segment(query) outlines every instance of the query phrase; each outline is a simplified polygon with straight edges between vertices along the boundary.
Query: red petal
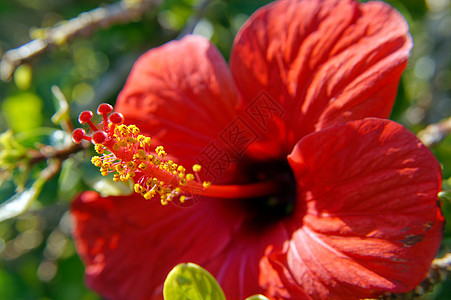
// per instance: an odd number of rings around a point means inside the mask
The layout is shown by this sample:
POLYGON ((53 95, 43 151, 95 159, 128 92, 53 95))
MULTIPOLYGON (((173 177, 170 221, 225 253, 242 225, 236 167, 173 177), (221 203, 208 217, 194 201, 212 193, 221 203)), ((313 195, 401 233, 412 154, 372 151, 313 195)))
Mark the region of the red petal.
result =
POLYGON ((280 251, 283 242, 289 238, 285 229, 281 223, 275 223, 270 226, 263 226, 259 228, 250 227, 244 222, 240 228, 237 228, 232 240, 229 244, 219 255, 212 257, 210 261, 205 264, 206 268, 211 271, 225 292, 227 299, 244 299, 258 293, 264 294, 265 281, 273 279, 278 274, 269 274, 268 269, 263 267, 266 254, 275 248, 280 251))
POLYGON ((297 179, 299 200, 306 204, 306 214, 302 221, 291 225, 302 229, 295 231, 286 254, 273 260, 284 266, 285 281, 293 280, 315 298, 325 298, 331 293, 342 299, 354 299, 374 296, 382 291, 405 292, 414 288, 425 276, 440 244, 442 232, 443 218, 436 201, 441 187, 441 172, 439 164, 432 154, 415 136, 402 126, 392 121, 376 119, 368 119, 361 121, 355 121, 310 134, 300 141, 288 158, 297 179))
MULTIPOLYGON (((78 251, 86 266, 87 284, 107 299, 149 299, 158 289, 171 269, 180 262, 193 262, 208 267, 207 263, 220 254, 223 249, 230 243, 233 234, 242 222, 243 213, 224 209, 224 203, 218 200, 210 200, 202 201, 191 209, 184 209, 173 205, 163 206, 157 201, 146 201, 139 195, 102 198, 95 192, 86 192, 73 201, 71 211, 74 221, 74 237, 78 251)), ((161 294, 157 293, 156 298, 161 298, 161 294)))
POLYGON ((200 153, 232 120, 236 115, 235 108, 239 97, 231 74, 225 61, 217 49, 207 39, 197 36, 187 36, 181 40, 171 42, 147 52, 136 62, 126 83, 117 100, 116 109, 125 116, 125 122, 135 124, 158 143, 161 142, 169 154, 174 155, 180 161, 189 165, 194 163, 194 157, 200 153))
POLYGON ((343 122, 368 117, 388 117, 392 107, 401 73, 405 67, 412 43, 408 31, 408 27, 403 17, 384 2, 372 2, 360 4, 352 0, 305 1, 279 1, 262 8, 247 21, 237 36, 232 53, 230 65, 238 86, 248 105, 264 91, 276 102, 280 104, 284 114, 282 124, 276 120, 274 128, 266 131, 267 144, 284 144, 285 154, 289 153, 298 140, 312 131, 343 122))

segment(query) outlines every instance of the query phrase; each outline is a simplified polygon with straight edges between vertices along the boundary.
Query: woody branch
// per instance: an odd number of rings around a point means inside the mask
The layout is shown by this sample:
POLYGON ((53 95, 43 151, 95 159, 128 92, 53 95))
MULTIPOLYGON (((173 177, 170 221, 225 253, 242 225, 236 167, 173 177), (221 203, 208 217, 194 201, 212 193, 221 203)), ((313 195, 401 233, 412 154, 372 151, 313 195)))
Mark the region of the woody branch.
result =
POLYGON ((428 125, 427 127, 419 132, 417 136, 426 146, 431 147, 435 146, 442 141, 445 137, 451 133, 451 116, 449 118, 441 122, 428 125))
POLYGON ((53 27, 43 29, 41 36, 17 48, 9 50, 4 54, 0 62, 0 79, 6 81, 10 79, 16 68, 25 62, 30 61, 36 57, 46 52, 49 48, 61 45, 79 36, 86 36, 101 28, 107 28, 115 24, 122 23, 126 23, 138 19, 150 6, 159 4, 161 0, 121 0, 121 1, 83 13, 76 17, 53 27))

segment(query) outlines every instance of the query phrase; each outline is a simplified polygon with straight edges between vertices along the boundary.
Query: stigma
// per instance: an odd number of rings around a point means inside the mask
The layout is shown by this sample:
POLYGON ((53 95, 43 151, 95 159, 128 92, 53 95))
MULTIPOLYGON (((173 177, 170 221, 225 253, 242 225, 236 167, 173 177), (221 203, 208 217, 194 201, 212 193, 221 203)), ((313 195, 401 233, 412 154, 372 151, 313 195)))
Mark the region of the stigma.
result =
POLYGON ((72 138, 75 143, 80 143, 84 140, 92 142, 98 155, 92 157, 91 161, 100 171, 103 176, 113 173, 114 182, 133 180, 135 192, 141 195, 147 200, 159 197, 162 205, 166 205, 170 202, 178 201, 182 203, 196 195, 202 194, 212 183, 200 181, 199 173, 202 167, 197 163, 189 170, 169 159, 163 146, 154 146, 150 137, 140 134, 139 128, 134 125, 124 125, 124 118, 120 112, 113 112, 113 106, 105 103, 99 105, 96 113, 103 118, 97 125, 92 121, 94 114, 90 111, 81 112, 78 119, 80 124, 87 124, 92 132, 89 136, 84 129, 78 128, 73 131, 72 138))

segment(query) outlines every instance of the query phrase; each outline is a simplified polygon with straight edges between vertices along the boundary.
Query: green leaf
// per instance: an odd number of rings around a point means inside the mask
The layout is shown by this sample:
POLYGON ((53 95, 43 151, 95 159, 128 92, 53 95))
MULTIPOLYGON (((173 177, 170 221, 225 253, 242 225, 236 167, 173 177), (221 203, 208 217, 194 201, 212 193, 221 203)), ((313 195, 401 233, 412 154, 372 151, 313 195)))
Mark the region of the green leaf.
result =
POLYGON ((451 191, 441 191, 440 193, 439 191, 438 197, 443 201, 447 201, 451 202, 451 191))
POLYGON ((32 78, 32 68, 31 66, 27 64, 22 64, 24 65, 19 66, 14 73, 13 77, 17 87, 21 90, 26 90, 30 87, 32 78))
POLYGON ((197 265, 192 263, 181 263, 174 267, 168 275, 164 283, 163 294, 165 300, 225 300, 225 296, 221 288, 214 278, 209 272, 197 265))
POLYGON ((63 162, 60 174, 58 181, 58 194, 60 199, 70 200, 74 195, 77 191, 77 186, 80 182, 82 175, 81 171, 78 166, 71 157, 63 162))
POLYGON ((254 295, 247 298, 245 299, 248 300, 269 300, 268 298, 260 294, 256 295, 254 295))
POLYGON ((25 153, 27 149, 17 142, 11 130, 7 130, 7 131, 1 134, 0 135, 0 150, 16 150, 25 153))
POLYGON ((27 210, 31 204, 36 198, 40 192, 45 181, 44 179, 39 178, 28 188, 21 192, 17 193, 13 196, 0 204, 0 222, 17 216, 21 214, 27 210))
POLYGON ((133 187, 133 181, 129 180, 125 182, 120 181, 118 182, 114 182, 111 176, 106 177, 102 177, 101 179, 97 180, 92 183, 92 187, 103 197, 114 196, 129 195, 134 192, 133 187))
POLYGON ((25 131, 41 126, 43 119, 42 114, 43 100, 35 94, 28 92, 22 92, 6 98, 2 104, 2 108, 4 116, 10 128, 15 132, 25 131))

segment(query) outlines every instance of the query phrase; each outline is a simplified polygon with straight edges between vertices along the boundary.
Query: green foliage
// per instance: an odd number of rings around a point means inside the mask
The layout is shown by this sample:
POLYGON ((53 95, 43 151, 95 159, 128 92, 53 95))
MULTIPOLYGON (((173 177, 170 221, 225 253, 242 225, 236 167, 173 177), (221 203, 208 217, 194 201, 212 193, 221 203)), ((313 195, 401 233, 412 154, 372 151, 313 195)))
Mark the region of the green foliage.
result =
POLYGON ((8 125, 14 132, 21 132, 37 128, 42 125, 42 120, 43 120, 41 112, 43 105, 41 98, 34 93, 26 92, 21 92, 8 97, 2 102, 2 110, 8 125))
POLYGON ((18 67, 14 73, 14 81, 17 87, 21 90, 26 90, 30 87, 32 78, 32 68, 31 66, 27 64, 23 64, 18 67))
POLYGON ((435 149, 433 149, 434 153, 439 160, 442 164, 443 168, 443 172, 444 178, 448 178, 451 177, 451 154, 450 156, 451 150, 451 136, 447 136, 435 149))
POLYGON ((221 288, 212 275, 204 269, 197 265, 192 263, 183 263, 174 267, 168 275, 164 283, 163 293, 165 300, 225 300, 225 296, 221 288))
POLYGON ((21 214, 26 211, 37 197, 41 190, 45 180, 41 179, 37 179, 31 186, 25 187, 23 191, 18 192, 7 200, 0 204, 0 222, 17 216, 21 214))
POLYGON ((269 300, 268 298, 262 295, 254 295, 252 296, 245 299, 247 300, 269 300))

